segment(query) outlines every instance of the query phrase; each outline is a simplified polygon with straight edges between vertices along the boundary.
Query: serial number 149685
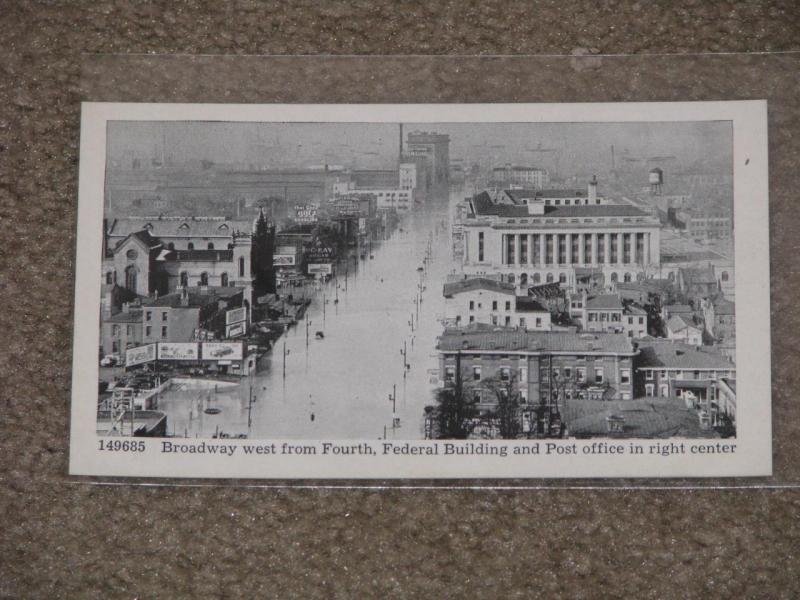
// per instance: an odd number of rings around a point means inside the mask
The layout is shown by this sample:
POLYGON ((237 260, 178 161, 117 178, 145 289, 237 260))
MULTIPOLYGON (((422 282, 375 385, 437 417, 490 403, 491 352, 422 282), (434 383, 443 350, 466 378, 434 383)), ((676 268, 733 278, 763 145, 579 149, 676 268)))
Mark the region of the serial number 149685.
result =
POLYGON ((101 440, 99 442, 99 450, 104 451, 141 452, 145 451, 145 442, 141 440, 136 441, 130 440, 101 440))

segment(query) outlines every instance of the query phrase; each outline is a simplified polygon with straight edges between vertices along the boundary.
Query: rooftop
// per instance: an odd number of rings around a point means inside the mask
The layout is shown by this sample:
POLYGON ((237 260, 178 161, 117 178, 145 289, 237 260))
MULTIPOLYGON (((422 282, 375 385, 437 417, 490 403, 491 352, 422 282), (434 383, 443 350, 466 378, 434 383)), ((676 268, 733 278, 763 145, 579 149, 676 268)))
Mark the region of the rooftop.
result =
POLYGON ((572 353, 577 354, 596 353, 633 355, 634 351, 630 338, 623 334, 609 333, 584 334, 557 331, 547 332, 532 332, 488 326, 478 327, 473 324, 460 329, 446 329, 439 340, 438 349, 443 352, 468 351, 527 351, 533 353, 572 353))
POLYGON ((200 218, 188 217, 162 217, 148 218, 136 217, 116 218, 109 224, 108 235, 112 237, 125 237, 130 234, 138 231, 145 230, 155 237, 189 237, 193 236, 212 237, 230 237, 234 231, 250 232, 252 228, 252 221, 217 218, 200 218))
POLYGON ((734 369, 735 365, 724 356, 706 347, 697 348, 685 344, 665 341, 642 343, 639 348, 639 366, 646 368, 705 369, 734 369))
MULTIPOLYGON (((521 205, 498 204, 493 202, 487 191, 472 197, 471 204, 475 216, 495 216, 505 218, 525 218, 534 216, 553 218, 592 217, 651 217, 648 213, 636 207, 626 204, 616 205, 612 204, 592 205, 545 206, 544 215, 530 215, 527 206, 521 205)), ((510 190, 512 195, 517 190, 510 190)))
POLYGON ((670 331, 675 332, 681 331, 687 328, 689 324, 684 318, 679 315, 673 315, 666 321, 666 326, 670 331))
POLYGON ((187 261, 210 262, 233 262, 233 250, 197 249, 194 250, 166 250, 161 253, 157 260, 166 261, 187 261))
POLYGON ((169 307, 176 308, 183 307, 198 308, 222 300, 226 300, 242 292, 242 288, 213 286, 201 287, 199 286, 195 288, 186 288, 188 296, 188 302, 186 306, 182 302, 182 292, 180 291, 168 294, 155 298, 148 299, 142 302, 145 308, 154 307, 169 307))
POLYGON ((535 298, 551 298, 560 297, 562 293, 559 283, 555 282, 551 283, 547 283, 528 287, 528 295, 535 298))
POLYGON ((717 282, 713 269, 709 268, 681 268, 680 271, 684 281, 688 284, 716 284, 717 282))
POLYGON ((724 298, 718 298, 714 303, 714 311, 715 315, 735 315, 735 303, 728 300, 724 298))
POLYGON ((510 295, 514 295, 515 285, 492 279, 480 277, 474 277, 458 281, 444 284, 443 293, 444 297, 448 298, 460 293, 477 290, 484 290, 497 292, 510 295))
POLYGON ((586 303, 586 308, 592 310, 622 310, 623 306, 621 300, 617 295, 609 294, 605 294, 603 295, 599 295, 588 299, 586 303))
POLYGON ((523 296, 517 296, 515 299, 515 307, 517 312, 549 312, 547 308, 534 299, 523 296))
POLYGON ((664 306, 664 310, 669 314, 694 314, 694 309, 690 305, 686 304, 673 304, 664 306))

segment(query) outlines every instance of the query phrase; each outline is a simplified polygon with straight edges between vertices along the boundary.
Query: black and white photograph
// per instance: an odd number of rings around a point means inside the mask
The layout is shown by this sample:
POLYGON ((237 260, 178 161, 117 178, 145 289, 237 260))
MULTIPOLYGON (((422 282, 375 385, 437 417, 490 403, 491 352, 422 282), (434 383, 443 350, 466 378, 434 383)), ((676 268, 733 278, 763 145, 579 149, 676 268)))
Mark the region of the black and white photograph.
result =
MULTIPOLYGON (((490 476, 501 461, 500 473, 518 476, 570 476, 606 460, 607 475, 704 475, 703 460, 719 466, 708 474, 760 472, 769 466, 743 467, 742 444, 769 445, 769 382, 742 381, 736 331, 747 330, 750 351, 769 346, 768 287, 751 303, 752 265, 737 265, 737 244, 746 244, 754 264, 766 265, 769 257, 751 245, 765 231, 767 198, 752 194, 766 178, 766 155, 753 139, 736 139, 737 118, 725 117, 726 104, 758 121, 758 103, 704 103, 703 110, 670 111, 613 105, 597 119, 574 104, 551 119, 535 105, 458 112, 459 106, 349 107, 348 118, 319 119, 331 109, 294 107, 290 118, 252 119, 235 107, 218 107, 214 115, 174 118, 141 105, 127 118, 124 104, 94 122, 101 144, 81 151, 94 153, 92 179, 82 169, 81 210, 79 236, 99 242, 91 268, 79 263, 77 294, 95 299, 76 308, 97 325, 94 346, 76 339, 76 376, 95 377, 93 397, 79 396, 81 415, 93 414, 90 447, 102 459, 122 452, 128 462, 147 450, 167 462, 207 454, 280 462, 286 477, 293 465, 332 460, 322 476, 336 476, 336 465, 350 460, 350 476, 490 476), (761 170, 741 189, 738 169, 761 170), (397 461, 418 465, 392 470, 397 461)), ((183 476, 138 465, 136 474, 183 476)), ((241 476, 260 476, 257 466, 241 476)))

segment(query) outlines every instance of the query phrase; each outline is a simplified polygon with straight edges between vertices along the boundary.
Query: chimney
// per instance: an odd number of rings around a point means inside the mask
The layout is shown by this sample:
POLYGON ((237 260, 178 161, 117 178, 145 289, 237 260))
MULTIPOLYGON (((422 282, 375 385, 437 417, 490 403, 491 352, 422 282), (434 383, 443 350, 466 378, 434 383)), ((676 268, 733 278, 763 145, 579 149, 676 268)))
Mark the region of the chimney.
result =
POLYGON ((597 193, 597 180, 594 174, 592 178, 588 185, 588 201, 590 205, 594 205, 596 203, 597 193))
POLYGON ((123 302, 122 305, 122 312, 126 314, 129 313, 130 309, 130 304, 127 302, 123 302))
POLYGON ((185 307, 189 305, 189 295, 188 290, 185 286, 181 291, 180 304, 185 307))

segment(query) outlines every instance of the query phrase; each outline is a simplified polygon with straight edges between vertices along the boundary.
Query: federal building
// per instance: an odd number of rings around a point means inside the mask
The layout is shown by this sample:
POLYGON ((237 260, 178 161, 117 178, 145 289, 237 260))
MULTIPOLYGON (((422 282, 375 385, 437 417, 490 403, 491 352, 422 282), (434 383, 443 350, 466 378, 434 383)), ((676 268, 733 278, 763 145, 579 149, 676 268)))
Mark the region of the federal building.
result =
POLYGON ((506 193, 503 201, 495 201, 487 191, 468 198, 466 214, 461 221, 463 236, 463 271, 471 275, 500 274, 504 280, 522 286, 558 282, 574 288, 576 276, 589 270, 603 274, 606 283, 638 281, 653 276, 660 264, 660 221, 657 217, 631 204, 614 204, 597 195, 597 183, 593 179, 586 190, 539 190, 532 194, 506 193))

